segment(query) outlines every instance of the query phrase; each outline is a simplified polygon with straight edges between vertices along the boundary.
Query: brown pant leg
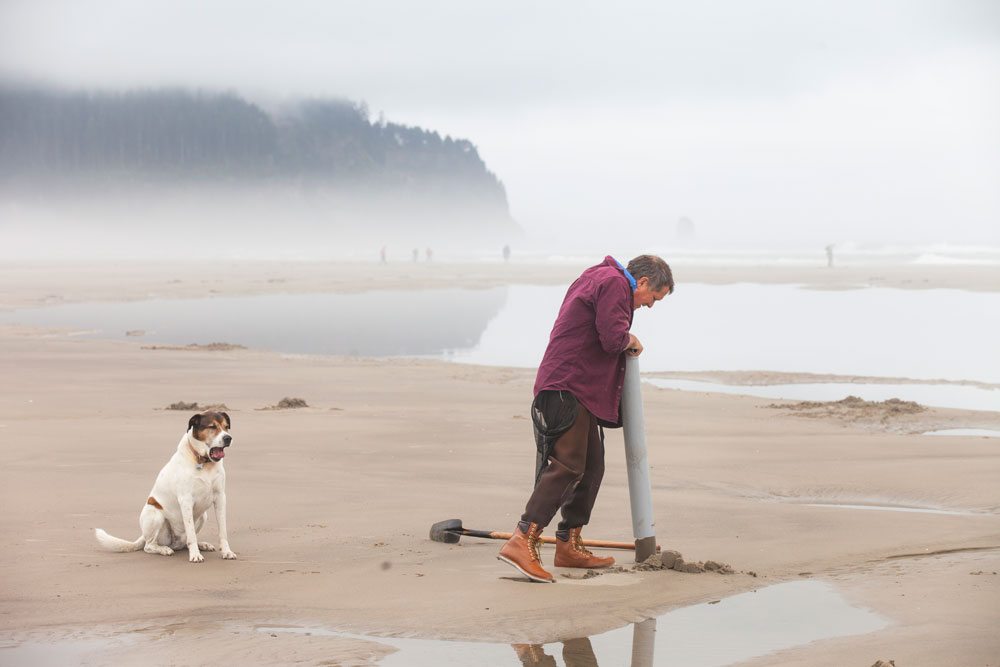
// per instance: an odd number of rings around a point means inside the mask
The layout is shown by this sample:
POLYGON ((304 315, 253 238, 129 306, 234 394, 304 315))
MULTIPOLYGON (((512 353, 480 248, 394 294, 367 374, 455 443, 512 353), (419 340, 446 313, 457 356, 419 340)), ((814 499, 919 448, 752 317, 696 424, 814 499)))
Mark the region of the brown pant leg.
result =
POLYGON ((598 425, 595 418, 591 416, 588 434, 586 463, 583 477, 573 489, 570 496, 562 506, 562 520, 558 526, 558 530, 566 530, 583 526, 589 523, 591 512, 596 501, 605 470, 605 455, 603 434, 598 425))
POLYGON ((599 667, 598 662, 590 641, 586 636, 582 638, 570 639, 563 642, 562 656, 564 662, 567 666, 578 667, 599 667))
POLYGON ((561 506, 571 494, 575 485, 581 480, 585 472, 588 453, 588 443, 592 422, 596 428, 596 421, 583 405, 579 405, 577 415, 570 429, 557 440, 549 459, 549 464, 542 473, 526 506, 522 521, 538 524, 541 528, 547 526, 561 506))

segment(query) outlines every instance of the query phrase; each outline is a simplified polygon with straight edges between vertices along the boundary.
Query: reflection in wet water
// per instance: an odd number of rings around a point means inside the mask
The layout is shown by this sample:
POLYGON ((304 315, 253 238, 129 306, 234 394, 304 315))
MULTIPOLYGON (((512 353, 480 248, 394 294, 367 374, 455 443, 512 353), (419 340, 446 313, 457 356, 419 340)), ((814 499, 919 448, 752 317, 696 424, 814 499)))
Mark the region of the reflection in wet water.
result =
MULTIPOLYGON (((807 290, 788 285, 682 285, 654 309, 637 312, 633 329, 644 344, 643 371, 755 370, 1000 382, 1000 356, 993 352, 1000 333, 1000 293, 930 290, 863 289, 840 291, 807 290)), ((358 294, 303 294, 65 305, 0 312, 0 323, 99 329, 103 337, 123 338, 126 330, 146 330, 145 340, 181 344, 221 341, 277 351, 312 354, 427 355, 476 364, 529 367, 538 365, 566 287, 514 285, 482 290, 463 289, 375 291, 358 294)))
MULTIPOLYGON (((655 643, 656 619, 649 619, 632 625, 632 646, 630 667, 652 667, 655 663, 654 659, 655 643)), ((582 637, 563 641, 561 651, 562 664, 566 667, 600 667, 590 638, 582 637)), ((546 645, 538 644, 512 644, 514 650, 523 667, 557 667, 555 655, 550 655, 546 650, 546 645)))
POLYGON ((170 300, 160 299, 121 303, 82 303, 0 312, 0 324, 74 328, 94 331, 91 337, 126 339, 125 331, 143 331, 142 342, 177 344, 224 342, 288 353, 373 356, 404 356, 439 355, 449 350, 475 347, 490 320, 503 308, 507 298, 507 287, 482 290, 458 289, 368 292, 357 294, 281 294, 260 296, 170 300))
MULTIPOLYGON (((682 284, 654 308, 637 311, 632 330, 644 344, 642 371, 763 370, 789 372, 1000 382, 1000 355, 994 354, 995 342, 1000 335, 1000 294, 944 290, 863 289, 839 291, 806 290, 789 285, 737 284, 733 285, 682 284)), ((541 357, 565 287, 510 286, 508 304, 490 324, 477 347, 457 352, 455 361, 491 365, 534 366, 541 357)))
MULTIPOLYGON (((514 644, 387 637, 351 634, 320 627, 285 626, 229 627, 225 633, 238 636, 245 632, 309 637, 309 652, 325 649, 316 639, 329 638, 361 640, 395 648, 378 663, 385 667, 438 667, 442 665, 488 665, 492 667, 652 667, 656 665, 694 667, 723 667, 823 639, 868 633, 887 627, 887 621, 873 612, 851 606, 832 586, 822 581, 802 580, 769 586, 712 602, 680 608, 652 619, 591 636, 541 644, 518 643, 514 644)), ((106 634, 85 638, 75 629, 65 641, 0 641, 0 664, 110 664, 125 656, 148 657, 150 647, 155 651, 157 639, 144 631, 106 634)), ((332 665, 343 645, 332 641, 329 650, 332 665)), ((601 585, 599 578, 578 585, 601 585)))
POLYGON ((807 580, 778 584, 710 603, 681 608, 652 619, 590 637, 543 644, 498 644, 494 643, 363 636, 316 628, 288 627, 260 627, 259 632, 304 634, 364 639, 389 645, 399 649, 381 660, 381 665, 414 667, 476 664, 514 667, 532 665, 560 667, 683 665, 687 667, 721 667, 822 639, 867 633, 886 627, 887 621, 873 612, 851 606, 833 587, 824 582, 807 580))
MULTIPOLYGON (((561 656, 564 664, 568 667, 599 667, 589 638, 576 638, 562 642, 561 656)), ((512 646, 523 667, 557 667, 555 657, 547 653, 544 645, 538 644, 513 644, 512 646)))

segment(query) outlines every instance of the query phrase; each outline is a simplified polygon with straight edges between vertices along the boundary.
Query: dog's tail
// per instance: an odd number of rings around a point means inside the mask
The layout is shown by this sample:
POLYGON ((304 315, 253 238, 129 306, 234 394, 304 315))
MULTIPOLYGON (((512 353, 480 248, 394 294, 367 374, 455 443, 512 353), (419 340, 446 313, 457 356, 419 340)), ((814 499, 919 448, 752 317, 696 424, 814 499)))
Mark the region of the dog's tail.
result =
POLYGON ((132 542, 110 535, 100 528, 94 529, 96 539, 103 547, 112 551, 121 552, 131 552, 143 549, 146 539, 142 536, 132 542))

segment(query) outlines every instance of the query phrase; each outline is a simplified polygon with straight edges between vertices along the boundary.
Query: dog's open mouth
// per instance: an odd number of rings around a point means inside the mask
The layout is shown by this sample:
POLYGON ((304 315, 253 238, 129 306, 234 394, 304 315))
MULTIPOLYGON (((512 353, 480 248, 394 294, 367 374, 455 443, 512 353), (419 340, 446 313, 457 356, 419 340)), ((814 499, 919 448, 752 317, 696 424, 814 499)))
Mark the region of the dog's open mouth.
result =
POLYGON ((224 458, 225 454, 225 451, 223 447, 212 447, 209 452, 209 457, 214 461, 218 461, 224 458))

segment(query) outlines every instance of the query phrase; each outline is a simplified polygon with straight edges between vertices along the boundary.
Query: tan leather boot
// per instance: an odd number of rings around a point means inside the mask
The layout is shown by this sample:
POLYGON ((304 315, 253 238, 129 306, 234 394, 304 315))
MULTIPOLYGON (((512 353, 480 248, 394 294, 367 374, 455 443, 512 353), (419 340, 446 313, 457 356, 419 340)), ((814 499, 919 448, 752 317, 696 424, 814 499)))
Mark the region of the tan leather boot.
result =
POLYGON ((613 557, 602 557, 596 556, 581 544, 581 526, 564 531, 557 531, 556 551, 554 563, 556 567, 587 568, 601 568, 613 565, 615 561, 613 557))
POLYGON ((548 583, 555 583, 554 577, 542 567, 539 552, 539 538, 541 530, 536 523, 528 524, 527 530, 522 529, 520 522, 515 529, 514 533, 501 549, 497 558, 509 564, 533 581, 548 583))
POLYGON ((556 667, 556 662, 554 657, 547 654, 542 645, 534 644, 512 644, 513 647, 523 667, 556 667))

